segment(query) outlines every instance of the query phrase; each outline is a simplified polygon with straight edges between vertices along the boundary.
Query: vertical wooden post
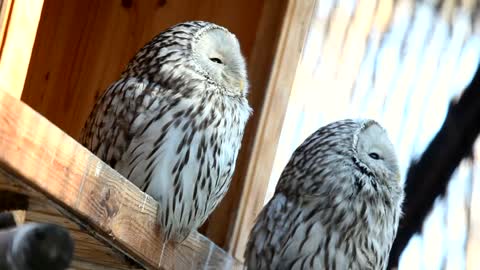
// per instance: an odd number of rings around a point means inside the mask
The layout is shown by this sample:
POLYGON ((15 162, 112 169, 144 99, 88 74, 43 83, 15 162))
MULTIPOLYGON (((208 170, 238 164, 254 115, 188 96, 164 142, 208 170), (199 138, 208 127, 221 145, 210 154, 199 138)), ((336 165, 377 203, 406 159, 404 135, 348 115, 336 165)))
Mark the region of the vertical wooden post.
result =
POLYGON ((1 23, 2 27, 0 30, 5 32, 1 41, 0 62, 0 87, 16 98, 20 99, 23 90, 28 68, 43 5, 43 0, 5 0, 1 3, 7 5, 6 8, 12 8, 5 15, 4 19, 1 23))
POLYGON ((285 16, 269 83, 265 94, 266 98, 261 113, 260 119, 246 178, 231 242, 230 249, 236 258, 242 259, 250 230, 256 217, 262 208, 278 143, 280 136, 291 90, 294 80, 297 66, 301 56, 305 40, 315 6, 316 0, 289 0, 285 16))

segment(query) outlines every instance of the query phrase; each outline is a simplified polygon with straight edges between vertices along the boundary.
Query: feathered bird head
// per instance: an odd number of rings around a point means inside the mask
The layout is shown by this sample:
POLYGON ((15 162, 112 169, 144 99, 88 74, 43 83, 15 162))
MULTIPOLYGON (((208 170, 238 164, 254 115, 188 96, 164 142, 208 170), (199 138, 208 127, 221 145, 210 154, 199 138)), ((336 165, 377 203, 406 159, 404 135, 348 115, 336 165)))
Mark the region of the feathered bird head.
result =
POLYGON ((364 198, 379 197, 401 196, 400 175, 394 148, 389 139, 385 130, 376 122, 372 120, 354 120, 348 119, 329 124, 319 129, 309 137, 296 149, 281 176, 276 192, 291 193, 298 193, 298 195, 317 196, 324 198, 339 198, 343 200, 347 198, 355 198, 359 195, 364 198))
MULTIPOLYGON (((248 91, 248 81, 245 61, 240 49, 239 43, 236 36, 223 27, 212 23, 200 21, 191 21, 178 24, 159 34, 143 47, 129 63, 123 76, 135 77, 145 79, 150 83, 155 82, 167 88, 174 89, 191 89, 201 84, 208 84, 203 88, 215 91, 220 91, 224 94, 236 96, 245 96, 248 91), (209 83, 213 87, 208 87, 209 83)), ((188 94, 187 90, 184 94, 188 94)))

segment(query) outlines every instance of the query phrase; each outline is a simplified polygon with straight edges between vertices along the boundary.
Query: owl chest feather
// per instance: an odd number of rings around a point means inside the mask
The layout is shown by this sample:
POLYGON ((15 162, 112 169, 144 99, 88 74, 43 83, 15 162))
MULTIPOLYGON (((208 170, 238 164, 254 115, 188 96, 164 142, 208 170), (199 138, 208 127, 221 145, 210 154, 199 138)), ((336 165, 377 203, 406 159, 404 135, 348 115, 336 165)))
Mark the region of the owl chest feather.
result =
POLYGON ((251 111, 245 96, 248 89, 248 80, 245 63, 237 38, 225 28, 215 24, 201 21, 192 21, 177 24, 160 33, 137 52, 121 75, 120 79, 113 83, 98 100, 81 134, 81 143, 125 177, 158 201, 158 222, 168 240, 180 241, 186 238, 191 231, 201 225, 226 193, 233 173, 245 125, 251 111))
POLYGON ((186 237, 191 230, 201 225, 223 197, 229 187, 242 137, 245 124, 249 114, 248 105, 241 100, 228 98, 212 93, 201 96, 194 96, 178 100, 174 97, 167 98, 163 96, 155 110, 147 115, 136 117, 142 119, 142 124, 138 125, 134 131, 134 136, 125 152, 115 168, 123 175, 159 202, 158 219, 165 229, 168 235, 186 237))
MULTIPOLYGON (((300 207, 293 215, 298 217, 295 221, 294 229, 289 235, 283 252, 288 259, 283 263, 289 262, 290 269, 306 269, 313 267, 312 269, 385 269, 388 255, 395 232, 398 221, 397 209, 385 209, 378 204, 359 200, 343 205, 337 205, 333 210, 327 208, 318 212, 321 206, 317 205, 300 207), (312 211, 318 211, 312 216, 312 211)), ((279 258, 279 263, 284 259, 279 258)))
POLYGON ((362 200, 355 201, 333 207, 327 207, 329 202, 306 203, 288 199, 280 193, 275 196, 260 216, 264 222, 257 224, 253 230, 255 241, 250 243, 250 269, 385 269, 389 251, 396 232, 400 209, 378 207, 379 203, 372 203, 362 200))

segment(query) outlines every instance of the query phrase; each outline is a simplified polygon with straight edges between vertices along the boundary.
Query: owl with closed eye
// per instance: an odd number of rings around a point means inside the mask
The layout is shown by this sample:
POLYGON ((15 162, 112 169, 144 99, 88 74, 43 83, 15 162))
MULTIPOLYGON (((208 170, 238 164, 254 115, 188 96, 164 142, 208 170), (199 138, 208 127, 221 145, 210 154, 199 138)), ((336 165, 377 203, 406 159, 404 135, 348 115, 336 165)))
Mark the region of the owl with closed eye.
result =
POLYGON ((230 184, 246 123, 252 111, 247 100, 248 82, 245 62, 237 38, 224 27, 204 21, 191 21, 175 25, 156 36, 136 54, 118 80, 112 84, 98 100, 85 125, 81 137, 81 143, 117 171, 159 202, 158 219, 166 240, 181 242, 194 230, 200 226, 223 198, 230 184))
POLYGON ((352 120, 348 119, 331 123, 319 129, 307 138, 296 150, 281 175, 273 197, 261 211, 251 232, 245 255, 245 265, 251 269, 385 269, 392 244, 397 232, 404 192, 400 182, 399 170, 394 149, 384 129, 374 120, 352 120))

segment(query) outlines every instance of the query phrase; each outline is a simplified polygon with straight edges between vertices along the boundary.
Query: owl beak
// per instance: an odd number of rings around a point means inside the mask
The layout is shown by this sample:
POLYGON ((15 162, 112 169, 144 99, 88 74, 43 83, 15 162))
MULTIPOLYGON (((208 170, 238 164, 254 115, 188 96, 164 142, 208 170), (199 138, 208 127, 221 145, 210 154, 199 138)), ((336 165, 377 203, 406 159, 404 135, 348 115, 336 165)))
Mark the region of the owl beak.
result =
POLYGON ((245 84, 244 80, 239 80, 238 82, 238 86, 240 90, 240 91, 244 92, 245 88, 244 90, 245 84))
POLYGON ((239 88, 241 93, 246 94, 248 90, 247 87, 248 89, 248 82, 245 80, 238 80, 238 90, 239 88))

